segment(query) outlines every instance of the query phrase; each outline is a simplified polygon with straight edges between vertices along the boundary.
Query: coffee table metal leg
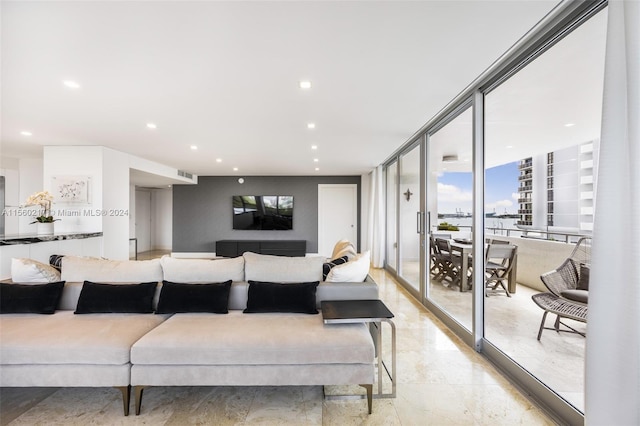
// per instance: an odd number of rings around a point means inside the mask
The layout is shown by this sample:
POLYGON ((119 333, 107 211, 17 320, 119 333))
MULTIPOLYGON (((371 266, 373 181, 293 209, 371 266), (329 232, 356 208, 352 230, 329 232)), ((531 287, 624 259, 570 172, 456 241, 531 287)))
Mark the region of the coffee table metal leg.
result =
POLYGON ((378 344, 376 350, 376 354, 378 358, 378 392, 374 394, 374 398, 396 398, 396 328, 394 322, 388 319, 381 320, 388 323, 391 328, 391 370, 390 372, 382 357, 382 323, 376 321, 375 325, 377 328, 378 344), (391 381, 392 388, 391 393, 383 393, 382 384, 382 372, 383 368, 391 381))

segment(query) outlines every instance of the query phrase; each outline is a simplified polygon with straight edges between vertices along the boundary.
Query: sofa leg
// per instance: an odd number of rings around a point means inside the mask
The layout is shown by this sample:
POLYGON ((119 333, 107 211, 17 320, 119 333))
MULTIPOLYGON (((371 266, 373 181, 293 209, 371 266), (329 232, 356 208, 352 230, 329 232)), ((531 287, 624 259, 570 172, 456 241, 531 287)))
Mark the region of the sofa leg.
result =
POLYGON ((361 384, 360 386, 364 387, 366 390, 367 394, 368 414, 372 414, 372 400, 373 388, 373 384, 361 384))
POLYGON ((134 386, 135 409, 135 414, 139 416, 141 409, 141 405, 142 401, 143 391, 146 386, 134 386))
POLYGON ((131 391, 131 387, 129 384, 128 386, 124 386, 114 387, 122 392, 123 402, 124 416, 128 416, 129 414, 130 399, 131 391))

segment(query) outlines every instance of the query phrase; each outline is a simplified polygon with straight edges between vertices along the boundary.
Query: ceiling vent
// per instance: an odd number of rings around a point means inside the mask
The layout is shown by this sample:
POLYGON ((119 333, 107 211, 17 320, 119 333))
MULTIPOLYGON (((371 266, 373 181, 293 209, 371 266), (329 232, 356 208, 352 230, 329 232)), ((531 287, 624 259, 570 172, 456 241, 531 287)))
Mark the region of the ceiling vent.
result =
POLYGON ((458 161, 458 156, 456 155, 445 155, 442 157, 442 161, 445 162, 454 162, 458 161))
POLYGON ((189 179, 193 179, 193 175, 190 173, 180 170, 179 169, 177 173, 178 175, 179 176, 184 177, 189 179))

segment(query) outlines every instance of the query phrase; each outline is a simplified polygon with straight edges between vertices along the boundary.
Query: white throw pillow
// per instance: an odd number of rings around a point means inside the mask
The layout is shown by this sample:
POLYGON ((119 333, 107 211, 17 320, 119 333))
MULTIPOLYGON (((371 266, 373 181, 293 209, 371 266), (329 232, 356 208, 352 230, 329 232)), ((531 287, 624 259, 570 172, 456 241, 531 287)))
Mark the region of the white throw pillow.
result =
POLYGON ((56 282, 61 280, 61 274, 57 269, 49 265, 31 259, 23 258, 12 258, 11 267, 11 278, 14 283, 41 283, 56 282))
POLYGON ((370 268, 370 252, 367 251, 358 255, 353 259, 344 264, 333 267, 327 276, 326 282, 362 282, 365 280, 370 268))

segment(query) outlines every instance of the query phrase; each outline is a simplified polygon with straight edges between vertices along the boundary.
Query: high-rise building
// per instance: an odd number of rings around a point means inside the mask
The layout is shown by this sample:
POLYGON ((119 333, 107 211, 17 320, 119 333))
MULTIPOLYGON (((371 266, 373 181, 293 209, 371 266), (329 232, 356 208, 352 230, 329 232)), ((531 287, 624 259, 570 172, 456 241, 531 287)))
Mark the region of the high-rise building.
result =
POLYGON ((586 143, 523 159, 519 163, 519 177, 518 198, 520 218, 517 223, 520 227, 531 229, 549 230, 572 233, 590 233, 593 227, 594 200, 597 152, 600 140, 594 140, 586 143))

